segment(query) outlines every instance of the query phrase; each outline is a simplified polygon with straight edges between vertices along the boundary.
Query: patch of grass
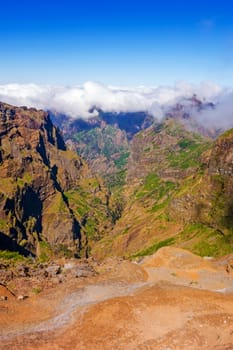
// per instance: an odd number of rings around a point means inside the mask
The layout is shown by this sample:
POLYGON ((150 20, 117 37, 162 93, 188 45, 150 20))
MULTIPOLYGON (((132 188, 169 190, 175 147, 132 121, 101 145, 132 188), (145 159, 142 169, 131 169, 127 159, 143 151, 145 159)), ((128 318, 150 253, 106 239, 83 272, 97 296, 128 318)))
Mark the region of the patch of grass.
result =
POLYGON ((228 237, 218 234, 213 234, 201 240, 196 244, 195 244, 193 248, 193 252, 201 256, 204 256, 217 257, 232 253, 233 251, 233 247, 228 237))
POLYGON ((130 152, 124 152, 126 153, 122 153, 119 158, 115 159, 114 161, 115 165, 118 169, 122 169, 127 163, 130 152))
POLYGON ((165 222, 169 222, 171 220, 169 214, 164 212, 161 213, 161 214, 157 216, 157 219, 165 222))
POLYGON ((0 191, 6 196, 11 196, 12 192, 16 189, 16 183, 13 178, 9 177, 7 178, 1 178, 0 185, 0 191))
POLYGON ((94 199, 93 197, 92 204, 93 206, 97 206, 101 204, 102 204, 101 199, 97 197, 95 197, 94 199))
POLYGON ((217 230, 201 223, 194 223, 186 226, 182 232, 176 237, 177 241, 180 246, 180 243, 184 242, 186 247, 196 254, 202 256, 210 256, 217 257, 225 255, 230 253, 233 251, 232 236, 226 236, 222 234, 217 230))
POLYGON ((121 235, 123 235, 127 234, 130 228, 131 227, 126 227, 121 233, 121 235))
POLYGON ((120 189, 125 185, 126 171, 125 169, 119 171, 106 176, 105 177, 105 183, 106 185, 111 191, 115 191, 116 189, 120 189))
POLYGON ((173 272, 171 272, 170 275, 174 277, 177 277, 177 273, 173 272))
POLYGON ((178 151, 171 152, 167 158, 169 161, 171 167, 182 169, 184 170, 193 167, 199 167, 200 165, 200 155, 209 148, 209 144, 196 143, 195 141, 183 140, 178 143, 182 150, 178 151))
POLYGON ((38 258, 39 262, 44 263, 49 261, 53 255, 53 250, 49 243, 45 241, 40 241, 39 243, 40 249, 40 253, 38 258))
POLYGON ((233 137, 233 128, 230 129, 226 131, 222 134, 220 135, 219 139, 224 139, 229 137, 233 137))
POLYGON ((22 187, 26 184, 31 184, 33 180, 33 176, 29 173, 28 172, 24 173, 22 178, 17 178, 17 184, 21 187, 22 187))
POLYGON ((32 289, 32 293, 37 294, 41 293, 42 292, 42 288, 40 287, 35 287, 32 289))
POLYGON ((171 181, 163 181, 159 178, 157 174, 151 172, 145 179, 144 183, 135 194, 135 199, 141 201, 145 206, 147 202, 148 204, 149 212, 153 213, 157 212, 166 208, 171 198, 172 193, 174 192, 178 185, 171 181))
POLYGON ((58 192, 53 196, 50 204, 47 210, 48 215, 49 214, 58 213, 63 213, 68 211, 68 210, 63 198, 62 197, 61 193, 58 192))
POLYGON ((151 246, 145 249, 140 251, 130 257, 133 258, 140 257, 154 254, 157 250, 163 247, 171 245, 175 243, 175 239, 176 238, 172 237, 165 240, 158 242, 151 246))
POLYGON ((202 175, 200 171, 198 170, 195 175, 195 179, 192 175, 183 180, 183 181, 177 192, 175 193, 175 197, 178 198, 182 197, 183 196, 188 193, 190 194, 194 194, 198 193, 199 187, 200 189, 200 184, 202 180, 202 175))
POLYGON ((167 199, 161 203, 157 204, 157 203, 153 205, 151 209, 150 210, 151 213, 153 213, 161 210, 166 208, 170 201, 169 197, 168 199, 167 199))
POLYGON ((50 257, 44 252, 42 252, 39 257, 39 259, 38 257, 39 262, 44 263, 49 261, 50 259, 50 257))
POLYGON ((66 197, 67 197, 70 204, 73 210, 81 217, 85 216, 88 212, 90 209, 89 205, 87 203, 87 194, 82 192, 81 194, 78 188, 76 191, 73 191, 65 192, 66 197))
POLYGON ((213 231, 211 228, 200 223, 192 223, 187 225, 186 225, 184 229, 179 235, 179 237, 183 240, 189 240, 198 235, 201 235, 209 233, 213 231))
POLYGON ((56 255, 57 256, 69 258, 72 258, 73 257, 73 253, 66 245, 60 244, 56 246, 55 245, 54 252, 56 255))
POLYGON ((160 183, 160 179, 157 174, 153 173, 150 173, 145 179, 142 187, 136 193, 136 199, 139 199, 144 197, 144 196, 149 194, 158 189, 160 183))
POLYGON ((93 239, 96 232, 96 229, 97 225, 96 221, 94 217, 89 217, 86 222, 85 226, 85 230, 87 234, 88 237, 90 238, 91 236, 93 239))
POLYGON ((0 251, 0 260, 10 260, 14 262, 17 262, 24 261, 26 258, 22 255, 17 252, 8 251, 6 250, 2 250, 4 251, 0 251))
POLYGON ((0 219, 0 230, 4 231, 4 230, 8 228, 9 221, 5 219, 0 219))
POLYGON ((218 251, 218 247, 214 244, 211 245, 210 243, 202 240, 203 241, 198 242, 194 247, 194 252, 199 255, 202 256, 216 256, 216 255, 218 251))
POLYGON ((185 139, 180 140, 178 143, 179 147, 183 149, 190 148, 193 146, 195 146, 195 142, 193 140, 187 139, 183 138, 185 139))

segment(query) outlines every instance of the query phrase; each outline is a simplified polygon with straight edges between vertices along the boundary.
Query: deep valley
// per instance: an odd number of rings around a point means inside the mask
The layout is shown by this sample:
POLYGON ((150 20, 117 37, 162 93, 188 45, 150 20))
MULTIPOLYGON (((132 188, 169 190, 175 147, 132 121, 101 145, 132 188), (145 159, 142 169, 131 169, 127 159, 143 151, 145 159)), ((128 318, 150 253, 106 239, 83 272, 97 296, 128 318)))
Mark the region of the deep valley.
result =
POLYGON ((105 113, 101 110, 96 118, 74 120, 56 113, 0 103, 0 344, 0 348, 21 349, 184 349, 232 349, 233 311, 232 305, 233 231, 233 128, 228 130, 205 127, 195 119, 196 112, 215 109, 214 104, 202 102, 195 96, 173 107, 159 120, 146 113, 105 113))

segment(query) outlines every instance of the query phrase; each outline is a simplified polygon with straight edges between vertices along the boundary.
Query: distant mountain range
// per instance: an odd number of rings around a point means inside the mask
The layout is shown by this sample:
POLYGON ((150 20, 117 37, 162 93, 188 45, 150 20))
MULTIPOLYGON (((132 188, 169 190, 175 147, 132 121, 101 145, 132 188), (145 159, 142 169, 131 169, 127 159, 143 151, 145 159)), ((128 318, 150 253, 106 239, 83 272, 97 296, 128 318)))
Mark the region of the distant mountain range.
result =
MULTIPOLYGON (((107 125, 117 128, 125 132, 128 140, 131 140, 134 135, 140 131, 149 127, 155 122, 159 122, 161 118, 154 117, 145 111, 137 112, 130 112, 126 113, 120 112, 105 112, 94 107, 90 110, 97 112, 99 116, 84 119, 80 117, 75 119, 59 113, 55 111, 50 111, 50 115, 53 122, 62 130, 64 138, 66 139, 78 132, 86 131, 87 132, 96 128, 103 128, 107 125)), ((189 98, 182 98, 175 104, 169 107, 164 107, 164 114, 162 119, 166 118, 171 118, 182 121, 188 127, 199 128, 200 133, 208 134, 214 138, 224 130, 215 130, 215 135, 212 129, 207 125, 201 124, 196 117, 199 112, 210 111, 215 109, 215 104, 211 102, 203 101, 194 95, 189 98)))
MULTIPOLYGON (((73 119, 67 116, 54 112, 50 112, 51 118, 55 125, 59 127, 68 146, 72 149, 77 151, 88 163, 93 172, 105 178, 107 184, 111 186, 111 183, 122 181, 126 167, 127 160, 130 153, 130 146, 135 135, 141 131, 146 129, 153 125, 158 125, 166 119, 173 119, 179 121, 187 130, 215 139, 224 129, 218 129, 200 122, 197 117, 198 113, 215 109, 215 105, 210 102, 202 101, 195 95, 191 96, 193 97, 180 99, 174 106, 164 108, 164 115, 162 119, 156 119, 146 112, 132 112, 128 113, 106 112, 98 109, 98 116, 87 119, 77 118, 79 119, 73 119)), ((96 110, 95 106, 92 111, 96 110)))

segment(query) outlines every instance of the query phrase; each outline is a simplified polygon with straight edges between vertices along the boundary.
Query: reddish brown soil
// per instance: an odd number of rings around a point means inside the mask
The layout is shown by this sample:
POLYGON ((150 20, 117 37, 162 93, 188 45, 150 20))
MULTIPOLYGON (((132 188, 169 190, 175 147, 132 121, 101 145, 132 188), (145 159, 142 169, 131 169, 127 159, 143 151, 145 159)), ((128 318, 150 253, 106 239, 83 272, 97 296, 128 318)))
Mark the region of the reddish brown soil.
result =
POLYGON ((233 278, 231 274, 226 272, 224 264, 213 261, 205 260, 179 249, 169 248, 163 248, 152 257, 144 259, 140 265, 133 263, 110 260, 104 265, 99 266, 100 276, 67 281, 56 288, 48 289, 37 295, 19 302, 10 295, 8 301, 1 301, 1 305, 6 305, 7 309, 0 309, 0 349, 22 349, 29 350, 33 349, 48 350, 64 349, 90 350, 95 349, 138 350, 155 349, 164 350, 203 349, 228 350, 233 349, 233 302, 231 288, 233 284, 233 278), (221 292, 216 290, 218 286, 222 287, 221 292))

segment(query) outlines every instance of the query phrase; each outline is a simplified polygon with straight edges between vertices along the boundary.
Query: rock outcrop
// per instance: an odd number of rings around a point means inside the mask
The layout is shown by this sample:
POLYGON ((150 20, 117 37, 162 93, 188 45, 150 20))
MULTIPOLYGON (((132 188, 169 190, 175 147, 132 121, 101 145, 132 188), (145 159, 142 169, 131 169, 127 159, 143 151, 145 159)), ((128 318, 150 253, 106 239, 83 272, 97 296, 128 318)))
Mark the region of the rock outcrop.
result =
POLYGON ((89 225, 88 220, 90 216, 96 223, 96 235, 98 235, 98 219, 96 215, 99 205, 105 219, 107 195, 101 188, 101 184, 92 176, 85 162, 75 153, 68 150, 59 131, 52 123, 48 113, 30 108, 22 107, 18 108, 2 103, 0 107, 0 231, 21 246, 34 253, 40 253, 40 241, 46 241, 50 246, 65 245, 72 248, 76 247, 78 251, 87 245, 87 232, 94 222, 89 225), (95 203, 94 207, 91 203, 95 203))

